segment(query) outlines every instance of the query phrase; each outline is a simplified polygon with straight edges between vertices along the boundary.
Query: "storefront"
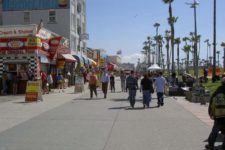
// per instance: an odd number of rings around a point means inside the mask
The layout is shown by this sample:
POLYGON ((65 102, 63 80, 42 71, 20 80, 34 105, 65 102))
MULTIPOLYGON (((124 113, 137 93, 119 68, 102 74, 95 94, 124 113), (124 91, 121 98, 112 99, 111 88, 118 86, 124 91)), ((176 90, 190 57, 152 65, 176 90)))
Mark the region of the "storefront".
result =
POLYGON ((3 73, 7 75, 7 94, 11 94, 14 93, 12 87, 13 83, 17 84, 17 88, 16 94, 25 94, 26 84, 28 80, 36 80, 40 79, 40 71, 42 70, 47 72, 49 68, 50 64, 48 49, 49 49, 48 43, 48 39, 52 35, 43 29, 38 29, 38 25, 18 25, 16 26, 1 26, 0 29, 0 79, 2 80, 3 73))

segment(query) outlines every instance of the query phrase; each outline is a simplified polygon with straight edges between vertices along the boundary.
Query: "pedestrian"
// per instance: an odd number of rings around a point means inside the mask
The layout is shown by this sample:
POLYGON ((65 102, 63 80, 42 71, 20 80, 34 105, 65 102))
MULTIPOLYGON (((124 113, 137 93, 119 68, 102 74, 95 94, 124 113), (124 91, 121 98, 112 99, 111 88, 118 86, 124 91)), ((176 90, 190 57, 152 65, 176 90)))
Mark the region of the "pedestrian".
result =
POLYGON ((126 80, 126 75, 122 70, 120 74, 121 86, 121 91, 124 92, 126 91, 126 85, 125 87, 126 83, 125 84, 126 80))
POLYGON ((47 83, 48 93, 51 92, 52 84, 53 86, 53 81, 52 74, 50 72, 47 77, 47 83))
POLYGON ((48 93, 47 84, 47 76, 46 72, 42 71, 41 70, 41 74, 42 88, 42 92, 43 94, 48 93))
POLYGON ((97 77, 94 72, 90 72, 89 81, 87 82, 89 82, 90 96, 91 100, 93 97, 93 91, 95 94, 97 98, 97 89, 96 91, 97 85, 97 77))
POLYGON ((8 86, 7 82, 8 80, 8 76, 6 71, 3 71, 2 80, 2 93, 3 95, 7 95, 8 91, 8 86))
POLYGON ((157 94, 158 103, 158 107, 163 106, 164 104, 164 96, 163 98, 164 94, 164 90, 166 85, 166 80, 162 75, 164 74, 161 72, 159 72, 158 76, 155 80, 155 86, 157 94))
POLYGON ((64 82, 64 78, 62 74, 60 72, 57 76, 57 82, 59 91, 59 93, 61 88, 62 92, 64 92, 63 88, 64 90, 64 84, 63 86, 64 82))
POLYGON ((137 80, 134 76, 134 71, 131 71, 130 75, 127 77, 126 82, 126 89, 128 89, 129 93, 128 99, 129 99, 131 107, 134 108, 135 102, 136 90, 138 89, 138 85, 137 80))
MULTIPOLYGON (((210 134, 208 138, 208 144, 204 147, 208 150, 212 150, 214 149, 214 145, 219 132, 222 131, 224 132, 225 128, 225 106, 224 108, 225 100, 225 77, 223 77, 222 80, 222 85, 218 87, 216 91, 213 94, 210 100, 209 107, 208 106, 208 111, 210 118, 214 120, 214 123, 210 134), (219 97, 220 95, 220 99, 218 99, 219 97), (216 103, 216 107, 215 105, 216 103)), ((222 144, 223 150, 225 150, 225 137, 223 140, 223 146, 222 144)))
POLYGON ((13 88, 13 95, 16 95, 18 90, 18 86, 19 78, 16 73, 14 74, 13 75, 13 80, 12 78, 13 88))
POLYGON ((115 78, 113 73, 111 73, 110 78, 110 84, 111 92, 115 92, 115 78))
POLYGON ((152 80, 149 78, 147 74, 144 74, 144 77, 141 81, 140 92, 144 93, 143 94, 143 108, 147 107, 148 108, 149 108, 151 100, 151 93, 154 93, 153 84, 152 80))
POLYGON ((105 71, 104 70, 101 76, 102 88, 102 90, 104 94, 104 98, 107 98, 107 92, 108 88, 109 76, 107 72, 105 71))

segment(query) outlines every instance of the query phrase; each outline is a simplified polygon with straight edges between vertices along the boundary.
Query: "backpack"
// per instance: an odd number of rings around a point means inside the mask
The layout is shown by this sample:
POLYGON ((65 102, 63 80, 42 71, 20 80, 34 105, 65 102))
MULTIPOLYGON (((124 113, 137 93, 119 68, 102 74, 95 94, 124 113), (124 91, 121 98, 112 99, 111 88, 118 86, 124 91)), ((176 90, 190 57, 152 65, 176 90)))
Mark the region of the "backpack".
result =
POLYGON ((96 85, 97 80, 96 77, 97 76, 91 75, 89 80, 89 84, 92 85, 96 85))
POLYGON ((214 96, 211 106, 211 111, 212 109, 211 114, 214 118, 221 118, 225 117, 225 95, 222 93, 217 94, 215 97, 214 96))

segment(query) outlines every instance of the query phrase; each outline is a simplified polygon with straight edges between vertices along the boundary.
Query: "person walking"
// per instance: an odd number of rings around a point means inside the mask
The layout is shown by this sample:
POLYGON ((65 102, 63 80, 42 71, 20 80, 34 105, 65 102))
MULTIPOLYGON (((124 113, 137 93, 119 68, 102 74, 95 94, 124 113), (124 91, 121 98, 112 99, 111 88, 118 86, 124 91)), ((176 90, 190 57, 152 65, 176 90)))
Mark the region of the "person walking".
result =
POLYGON ((162 75, 164 74, 161 72, 159 72, 158 76, 155 80, 155 86, 157 94, 158 103, 158 107, 165 105, 164 104, 164 99, 163 94, 164 96, 164 91, 166 84, 166 80, 162 75))
MULTIPOLYGON (((222 80, 222 85, 218 87, 216 91, 213 94, 210 100, 209 107, 208 106, 208 111, 210 118, 214 120, 214 123, 210 134, 208 138, 208 144, 204 147, 208 150, 212 150, 214 149, 214 145, 219 132, 222 130, 223 132, 225 129, 225 110, 224 106, 225 100, 225 77, 223 77, 222 80), (217 99, 219 95, 221 97, 220 102, 222 105, 223 106, 219 106, 215 107, 215 102, 217 99), (215 109, 219 109, 220 114, 215 114, 215 109)), ((222 146, 223 150, 225 150, 225 137, 223 140, 223 144, 222 146)), ((217 105, 219 104, 218 102, 217 105)))
POLYGON ((153 84, 152 80, 150 78, 149 79, 147 74, 146 74, 145 74, 143 79, 141 81, 140 92, 144 93, 143 94, 143 108, 147 107, 148 108, 149 108, 151 100, 151 93, 154 93, 153 84))
POLYGON ((47 77, 47 83, 48 93, 51 92, 52 84, 53 86, 53 81, 52 74, 50 72, 47 77))
POLYGON ((91 72, 89 77, 89 81, 87 82, 89 82, 90 96, 91 100, 93 97, 93 92, 94 92, 97 98, 97 89, 96 91, 97 85, 97 77, 94 72, 91 72))
POLYGON ((130 75, 127 77, 126 82, 126 89, 128 89, 129 93, 128 99, 129 99, 131 107, 134 108, 135 102, 136 90, 138 89, 138 85, 137 80, 134 76, 134 71, 131 71, 130 75))
POLYGON ((102 90, 104 94, 104 98, 107 98, 107 92, 108 88, 109 76, 107 72, 105 71, 104 70, 101 76, 102 88, 102 90))
POLYGON ((62 74, 60 72, 57 76, 57 82, 59 91, 59 93, 61 88, 63 93, 64 92, 63 88, 64 90, 64 84, 63 86, 64 82, 64 79, 62 74))
POLYGON ((110 78, 110 84, 111 92, 115 92, 115 78, 113 73, 111 73, 110 78))
POLYGON ((120 75, 121 85, 121 90, 122 92, 126 92, 126 82, 125 84, 126 80, 126 75, 122 70, 120 75))

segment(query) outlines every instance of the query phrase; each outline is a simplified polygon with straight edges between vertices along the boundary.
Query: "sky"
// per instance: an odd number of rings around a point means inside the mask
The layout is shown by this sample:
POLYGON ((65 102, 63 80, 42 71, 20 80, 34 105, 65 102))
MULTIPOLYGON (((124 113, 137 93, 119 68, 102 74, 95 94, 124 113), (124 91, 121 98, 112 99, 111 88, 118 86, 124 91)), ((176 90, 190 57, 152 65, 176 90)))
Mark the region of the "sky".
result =
MULTIPOLYGON (((160 23, 159 34, 165 35, 165 30, 170 30, 167 20, 168 16, 168 5, 164 4, 162 0, 86 0, 87 24, 87 31, 89 35, 89 39, 87 42, 88 47, 105 49, 109 55, 115 55, 118 50, 122 50, 122 62, 137 63, 138 58, 142 58, 141 52, 143 49, 143 42, 147 40, 147 36, 155 37, 156 30, 153 24, 157 22, 160 23)), ((205 40, 209 39, 212 44, 213 38, 213 0, 197 0, 200 4, 197 8, 197 31, 201 36, 201 43, 200 58, 206 59, 207 51, 205 40)), ((172 4, 173 12, 173 16, 177 16, 178 20, 175 24, 175 37, 182 37, 189 36, 189 32, 194 32, 194 10, 185 2, 192 3, 194 0, 175 0, 172 4)), ((217 0, 217 51, 220 51, 220 59, 222 64, 223 48, 219 45, 224 41, 225 43, 225 0, 217 0)), ((181 51, 181 58, 185 58, 185 53, 181 51)), ((165 54, 166 50, 164 46, 163 51, 165 54)), ((211 56, 213 53, 213 48, 211 51, 211 56)), ((182 48, 184 43, 180 44, 182 48)))

